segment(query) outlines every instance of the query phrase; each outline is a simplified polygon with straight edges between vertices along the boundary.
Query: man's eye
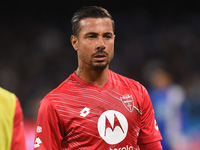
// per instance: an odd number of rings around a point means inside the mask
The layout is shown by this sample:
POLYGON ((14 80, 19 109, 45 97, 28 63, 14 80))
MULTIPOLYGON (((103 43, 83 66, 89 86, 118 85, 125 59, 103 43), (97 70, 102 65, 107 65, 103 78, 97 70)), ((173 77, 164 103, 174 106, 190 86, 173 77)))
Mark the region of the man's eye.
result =
POLYGON ((88 36, 89 39, 93 39, 97 37, 95 36, 91 35, 93 36, 88 36))
POLYGON ((104 38, 110 39, 111 37, 112 36, 107 36, 104 38))

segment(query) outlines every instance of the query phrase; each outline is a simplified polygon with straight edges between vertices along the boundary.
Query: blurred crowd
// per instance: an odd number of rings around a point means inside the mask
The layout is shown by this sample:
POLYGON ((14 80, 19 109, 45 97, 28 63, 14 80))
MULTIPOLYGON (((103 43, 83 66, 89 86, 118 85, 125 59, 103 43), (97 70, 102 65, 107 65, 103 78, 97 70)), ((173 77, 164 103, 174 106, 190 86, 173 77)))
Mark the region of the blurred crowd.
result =
MULTIPOLYGON (((160 15, 143 9, 127 10, 126 13, 112 12, 116 24, 115 35, 116 33, 115 50, 115 55, 110 67, 113 71, 138 81, 144 85, 149 92, 154 108, 158 125, 165 139, 163 146, 167 141, 168 149, 180 150, 189 149, 193 150, 197 149, 200 139, 200 56, 200 13, 190 12, 183 12, 175 14, 162 12, 160 15)), ((50 17, 47 15, 37 18, 26 16, 3 18, 0 27, 0 86, 16 94, 21 103, 25 120, 35 120, 37 116, 38 106, 41 99, 50 91, 56 87, 72 73, 77 68, 77 60, 76 53, 73 49, 70 42, 71 28, 70 22, 71 16, 67 15, 50 17)))

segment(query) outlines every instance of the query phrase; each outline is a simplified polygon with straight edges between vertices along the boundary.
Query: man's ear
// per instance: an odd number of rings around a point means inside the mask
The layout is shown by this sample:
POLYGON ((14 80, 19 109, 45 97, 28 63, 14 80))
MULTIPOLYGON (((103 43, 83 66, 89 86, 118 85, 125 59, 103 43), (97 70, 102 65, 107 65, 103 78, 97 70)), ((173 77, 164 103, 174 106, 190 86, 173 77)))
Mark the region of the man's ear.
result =
POLYGON ((71 42, 73 47, 77 52, 78 48, 78 38, 76 36, 72 35, 71 36, 71 42))

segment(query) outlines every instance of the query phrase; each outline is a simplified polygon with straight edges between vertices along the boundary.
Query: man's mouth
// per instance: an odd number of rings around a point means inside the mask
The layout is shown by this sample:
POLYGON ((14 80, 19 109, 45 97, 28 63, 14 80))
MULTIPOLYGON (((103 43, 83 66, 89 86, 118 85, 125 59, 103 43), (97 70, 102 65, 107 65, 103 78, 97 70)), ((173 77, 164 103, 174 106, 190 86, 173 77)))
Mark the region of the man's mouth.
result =
POLYGON ((106 59, 107 55, 105 54, 96 54, 98 55, 94 55, 94 59, 98 61, 104 61, 106 59))
POLYGON ((100 51, 99 51, 93 54, 93 58, 97 61, 103 61, 107 58, 108 54, 103 50, 102 50, 100 51))

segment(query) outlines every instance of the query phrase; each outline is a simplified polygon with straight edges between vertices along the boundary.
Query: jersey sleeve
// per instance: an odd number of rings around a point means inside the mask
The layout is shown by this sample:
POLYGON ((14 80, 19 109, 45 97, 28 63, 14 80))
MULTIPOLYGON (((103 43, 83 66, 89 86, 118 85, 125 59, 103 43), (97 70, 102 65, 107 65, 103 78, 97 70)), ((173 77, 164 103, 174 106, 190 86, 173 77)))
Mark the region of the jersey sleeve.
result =
POLYGON ((35 136, 34 147, 35 150, 49 150, 62 149, 61 146, 61 141, 63 140, 64 134, 63 127, 61 122, 62 122, 59 116, 51 101, 47 99, 43 99, 40 103, 39 108, 36 126, 35 136))
POLYGON ((146 89, 143 86, 143 100, 141 106, 142 110, 141 123, 140 131, 138 140, 138 144, 140 145, 154 142, 162 140, 162 137, 158 128, 155 118, 152 104, 148 93, 146 89))
POLYGON ((157 142, 153 142, 145 144, 141 144, 140 146, 140 150, 162 150, 161 142, 159 141, 155 141, 157 142))
POLYGON ((13 128, 12 139, 11 146, 11 150, 26 150, 25 136, 24 132, 23 115, 22 109, 19 101, 17 97, 16 98, 16 104, 14 118, 13 128))

